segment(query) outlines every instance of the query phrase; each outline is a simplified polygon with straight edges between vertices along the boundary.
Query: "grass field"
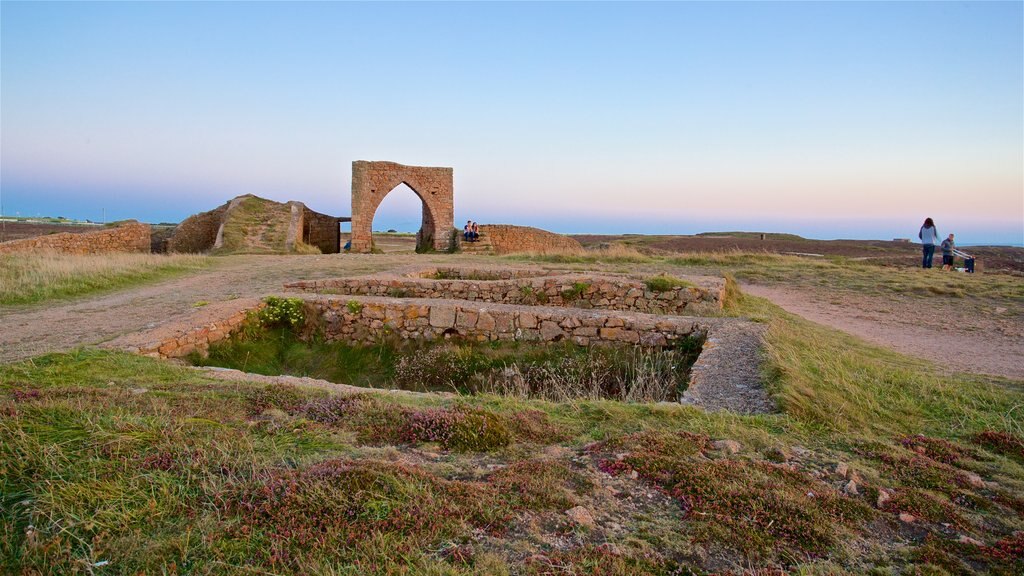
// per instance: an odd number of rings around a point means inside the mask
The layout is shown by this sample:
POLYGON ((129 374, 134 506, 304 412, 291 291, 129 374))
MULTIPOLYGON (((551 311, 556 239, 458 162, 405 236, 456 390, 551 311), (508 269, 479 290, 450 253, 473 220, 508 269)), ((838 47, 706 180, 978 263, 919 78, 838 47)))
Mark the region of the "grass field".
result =
POLYGON ((491 396, 448 397, 374 392, 342 397, 319 390, 211 380, 187 368, 126 354, 88 351, 46 356, 0 369, 0 563, 12 573, 174 574, 606 574, 801 573, 1020 574, 1024 564, 1024 382, 937 373, 924 364, 791 316, 764 300, 743 296, 729 312, 769 323, 767 378, 781 413, 747 417, 680 406, 599 401, 550 402, 491 396), (579 505, 591 511, 595 524, 569 522, 564 511, 579 505), (712 442, 726 439, 738 442, 734 450, 712 442))
POLYGON ((121 288, 166 278, 176 275, 203 269, 211 263, 205 256, 191 255, 169 255, 130 253, 91 255, 64 255, 52 253, 33 254, 0 256, 0 305, 32 304, 52 299, 72 297, 121 288))

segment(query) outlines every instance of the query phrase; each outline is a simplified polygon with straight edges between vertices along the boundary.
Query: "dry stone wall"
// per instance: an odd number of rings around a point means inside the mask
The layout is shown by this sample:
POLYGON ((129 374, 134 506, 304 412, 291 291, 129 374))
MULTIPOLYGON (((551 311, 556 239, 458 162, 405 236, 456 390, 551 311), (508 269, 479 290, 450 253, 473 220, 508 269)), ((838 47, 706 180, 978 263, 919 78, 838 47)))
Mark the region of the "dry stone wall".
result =
POLYGON ((615 277, 602 277, 578 275, 560 275, 547 277, 512 278, 500 280, 437 280, 426 278, 382 278, 378 277, 346 278, 286 283, 286 289, 314 293, 444 299, 455 299, 476 302, 618 310, 677 315, 721 308, 724 294, 724 280, 703 277, 700 285, 677 287, 661 292, 652 291, 643 282, 615 277))
POLYGON ((198 253, 207 251, 213 248, 224 215, 230 203, 226 203, 212 210, 192 215, 181 222, 175 229, 167 241, 167 252, 198 253))
POLYGON ((280 203, 250 195, 242 195, 213 210, 191 216, 178 225, 167 242, 167 252, 206 252, 214 250, 235 253, 285 253, 295 251, 298 241, 319 248, 322 253, 338 253, 340 249, 339 218, 315 212, 298 201, 280 203))
POLYGON ((123 350, 130 352, 158 358, 181 358, 195 352, 205 355, 212 343, 225 339, 242 327, 249 314, 265 306, 261 301, 253 299, 238 299, 208 305, 177 321, 142 332, 123 336, 105 344, 104 347, 123 350))
POLYGON ((43 251, 80 255, 125 252, 151 252, 151 227, 147 224, 130 221, 119 226, 81 233, 63 233, 27 238, 0 243, 0 254, 28 253, 43 251))
MULTIPOLYGON (((715 324, 729 320, 694 317, 671 317, 643 314, 563 308, 393 298, 312 296, 305 299, 307 316, 318 324, 321 332, 328 340, 355 343, 372 343, 391 338, 430 341, 452 337, 480 341, 522 341, 547 342, 570 341, 579 345, 613 345, 668 346, 680 339, 693 336, 704 337, 715 324)), ((198 311, 174 323, 114 340, 105 346, 154 357, 179 358, 195 352, 205 354, 212 343, 225 339, 241 328, 251 312, 259 310, 264 304, 251 299, 223 302, 198 311)))
POLYGON ((523 226, 498 224, 488 224, 480 227, 482 236, 486 235, 495 253, 500 254, 527 252, 545 254, 543 253, 583 252, 583 247, 575 239, 562 235, 536 228, 523 226))
POLYGON ((307 207, 303 207, 303 229, 302 236, 305 243, 319 248, 322 253, 327 254, 340 252, 340 235, 339 218, 313 211, 307 207))
POLYGON ((551 307, 542 307, 495 304, 483 306, 469 302, 362 297, 346 298, 319 297, 306 302, 319 315, 324 335, 331 340, 368 343, 390 338, 431 341, 451 337, 482 341, 522 341, 555 342, 567 340, 582 346, 593 345, 630 344, 645 346, 667 346, 682 338, 706 335, 708 320, 694 317, 675 317, 551 307))

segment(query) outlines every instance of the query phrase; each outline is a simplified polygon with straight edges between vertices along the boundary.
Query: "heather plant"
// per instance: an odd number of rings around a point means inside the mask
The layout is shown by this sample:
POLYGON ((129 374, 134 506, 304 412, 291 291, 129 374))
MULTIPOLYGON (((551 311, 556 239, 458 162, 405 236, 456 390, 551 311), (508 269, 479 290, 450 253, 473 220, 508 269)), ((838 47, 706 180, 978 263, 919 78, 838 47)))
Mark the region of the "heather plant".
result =
POLYGON ((748 558, 763 561, 778 561, 790 556, 823 556, 838 545, 842 534, 856 529, 873 514, 860 502, 840 495, 829 486, 807 475, 773 463, 725 459, 711 460, 702 455, 708 438, 691 434, 641 433, 593 447, 590 452, 599 454, 605 450, 628 450, 614 458, 599 458, 598 464, 601 469, 615 475, 635 472, 643 479, 656 485, 678 501, 696 538, 700 541, 726 543, 744 553, 748 558))
POLYGON ((972 440, 976 443, 994 452, 1008 456, 1024 462, 1024 440, 1017 436, 1011 433, 993 430, 985 430, 973 436, 972 440))
POLYGON ((486 410, 458 407, 453 409, 443 408, 426 409, 412 412, 408 415, 402 437, 409 442, 437 442, 445 449, 466 452, 480 452, 491 451, 508 446, 513 441, 513 435, 501 417, 486 410))
POLYGON ((308 394, 294 386, 281 384, 276 384, 255 388, 247 394, 248 410, 250 414, 257 415, 269 409, 278 409, 286 412, 294 411, 305 402, 308 394))

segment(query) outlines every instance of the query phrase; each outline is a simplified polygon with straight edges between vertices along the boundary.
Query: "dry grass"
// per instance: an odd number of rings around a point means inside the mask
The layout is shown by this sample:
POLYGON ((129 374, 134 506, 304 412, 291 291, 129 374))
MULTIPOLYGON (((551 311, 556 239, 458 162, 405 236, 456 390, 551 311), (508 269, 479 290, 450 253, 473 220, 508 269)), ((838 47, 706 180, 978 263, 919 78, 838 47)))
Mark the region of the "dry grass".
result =
POLYGON ((932 297, 937 296, 958 298, 971 297, 993 298, 1019 302, 1024 301, 1024 283, 1020 278, 1007 274, 996 273, 972 274, 903 266, 888 266, 876 261, 858 260, 841 257, 813 258, 761 252, 733 251, 685 254, 667 259, 665 263, 687 267, 697 266, 714 268, 732 273, 740 280, 757 283, 820 287, 866 294, 894 294, 918 297, 932 297))
POLYGON ((173 274, 202 269, 210 263, 206 256, 192 255, 166 255, 142 253, 118 253, 94 255, 68 255, 49 252, 0 256, 0 305, 27 304, 55 298, 75 296, 97 291, 123 287, 142 282, 164 278, 173 274))
POLYGON ((593 249, 578 250, 556 249, 542 251, 526 252, 509 255, 511 259, 556 263, 648 263, 652 259, 632 247, 620 244, 612 244, 593 249))

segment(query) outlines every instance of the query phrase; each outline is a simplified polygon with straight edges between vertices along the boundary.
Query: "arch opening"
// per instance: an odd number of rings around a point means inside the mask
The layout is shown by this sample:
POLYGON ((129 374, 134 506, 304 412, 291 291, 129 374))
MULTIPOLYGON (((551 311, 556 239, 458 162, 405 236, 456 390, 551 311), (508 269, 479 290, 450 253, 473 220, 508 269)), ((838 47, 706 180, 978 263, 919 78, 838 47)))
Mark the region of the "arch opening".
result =
POLYGON ((404 181, 382 194, 379 203, 370 218, 371 226, 371 241, 374 248, 387 252, 422 251, 432 246, 432 236, 433 217, 429 206, 418 192, 404 181))

